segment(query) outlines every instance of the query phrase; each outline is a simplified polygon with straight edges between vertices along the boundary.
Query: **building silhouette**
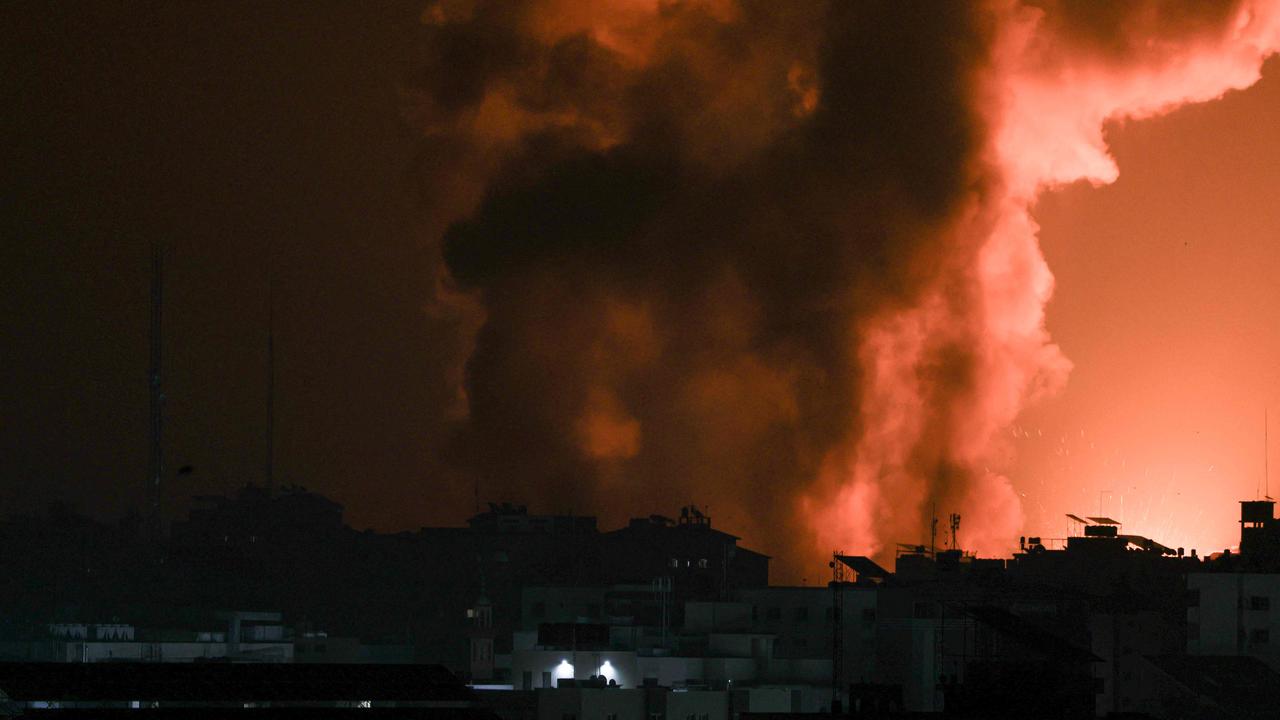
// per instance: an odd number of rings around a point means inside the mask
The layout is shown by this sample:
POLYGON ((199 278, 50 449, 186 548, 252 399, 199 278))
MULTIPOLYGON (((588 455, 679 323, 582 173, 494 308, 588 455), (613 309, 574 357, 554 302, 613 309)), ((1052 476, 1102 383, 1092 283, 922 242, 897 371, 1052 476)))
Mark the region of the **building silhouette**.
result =
POLYGON ((389 534, 356 531, 343 524, 341 506, 299 486, 270 492, 248 485, 230 496, 197 498, 187 518, 174 524, 157 563, 147 525, 138 515, 104 524, 57 505, 42 516, 12 518, 0 524, 7 551, 0 560, 0 660, 20 663, 284 664, 301 666, 436 665, 473 686, 478 702, 506 720, 742 720, 743 716, 839 713, 863 718, 934 712, 953 717, 1272 717, 1280 702, 1280 630, 1272 610, 1280 600, 1280 527, 1271 500, 1242 502, 1240 551, 1197 556, 1130 533, 1111 518, 1079 518, 1068 538, 1025 537, 1009 558, 978 558, 958 547, 899 546, 892 570, 862 556, 833 555, 833 579, 824 587, 770 586, 768 556, 746 548, 693 505, 670 518, 652 514, 603 531, 593 516, 533 514, 524 506, 496 502, 461 526, 389 534))

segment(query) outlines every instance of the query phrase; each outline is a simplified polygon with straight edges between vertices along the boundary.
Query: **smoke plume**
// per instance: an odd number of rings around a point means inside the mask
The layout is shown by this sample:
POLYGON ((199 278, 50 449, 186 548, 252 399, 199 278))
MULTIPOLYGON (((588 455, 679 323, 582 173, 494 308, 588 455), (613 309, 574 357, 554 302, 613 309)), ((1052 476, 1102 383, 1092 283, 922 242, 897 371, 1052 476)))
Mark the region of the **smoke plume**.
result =
POLYGON ((1044 330, 1044 311, 1053 287, 1030 213, 1038 192, 1078 180, 1106 184, 1117 176, 1103 139, 1105 123, 1152 115, 1248 86, 1279 41, 1277 4, 1174 2, 805 3, 643 0, 507 2, 443 0, 426 7, 423 70, 406 91, 408 114, 426 138, 418 173, 445 263, 432 311, 458 331, 458 431, 445 452, 459 482, 477 481, 489 497, 522 499, 550 510, 596 511, 611 520, 697 502, 756 546, 810 568, 833 548, 891 559, 893 542, 927 539, 931 508, 963 514, 961 542, 979 552, 1005 551, 1021 529, 1019 498, 1001 472, 1009 451, 996 439, 1024 405, 1059 389, 1071 367, 1044 330))

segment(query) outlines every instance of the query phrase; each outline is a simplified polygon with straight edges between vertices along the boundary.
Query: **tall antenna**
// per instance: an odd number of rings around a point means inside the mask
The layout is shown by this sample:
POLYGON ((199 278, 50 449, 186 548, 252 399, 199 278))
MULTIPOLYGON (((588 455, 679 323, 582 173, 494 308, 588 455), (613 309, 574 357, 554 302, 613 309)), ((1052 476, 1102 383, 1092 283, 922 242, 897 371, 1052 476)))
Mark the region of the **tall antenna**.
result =
POLYGON ((152 540, 158 540, 160 520, 161 485, 163 473, 163 412, 164 396, 162 384, 162 354, 163 248, 157 240, 152 242, 152 257, 149 384, 150 388, 150 454, 146 498, 149 530, 152 534, 152 540))
POLYGON ((936 540, 938 521, 936 510, 936 501, 932 504, 931 519, 931 531, 930 554, 936 557, 936 540))
POLYGON ((1268 411, 1264 407, 1264 483, 1265 490, 1264 497, 1269 500, 1271 499, 1269 495, 1269 452, 1268 429, 1268 411))
POLYGON ((268 496, 274 495, 274 450, 273 446, 274 436, 274 300, 273 275, 269 266, 268 273, 268 322, 267 345, 266 438, 265 476, 266 488, 268 496))

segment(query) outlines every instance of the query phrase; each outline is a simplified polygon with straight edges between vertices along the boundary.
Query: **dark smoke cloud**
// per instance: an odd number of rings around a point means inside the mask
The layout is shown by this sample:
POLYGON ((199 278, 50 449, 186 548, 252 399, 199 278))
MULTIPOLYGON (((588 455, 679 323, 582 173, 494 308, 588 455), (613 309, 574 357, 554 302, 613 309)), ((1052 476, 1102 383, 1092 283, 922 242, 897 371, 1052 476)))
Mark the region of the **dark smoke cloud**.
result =
POLYGON ((1159 2, 1097 2, 1089 0, 1032 0, 1026 5, 1043 11, 1049 35, 1112 60, 1122 60, 1153 51, 1151 45, 1156 42, 1171 47, 1228 30, 1240 11, 1241 1, 1201 2, 1194 0, 1166 0, 1159 2))
MULTIPOLYGON (((883 464, 924 483, 899 497, 892 477, 878 477, 869 517, 906 536, 925 526, 926 499, 968 503, 982 472, 971 448, 1009 419, 1011 400, 975 421, 1004 366, 991 360, 989 282, 972 268, 1003 215, 994 201, 1003 180, 990 151, 992 53, 1006 17, 1026 10, 1045 10, 1046 37, 1103 57, 1140 52, 1144 33, 1178 39, 1227 22, 1233 12, 1184 6, 1043 1, 1027 7, 1010 3, 659 3, 645 11, 626 3, 441 2, 427 8, 424 70, 407 93, 409 113, 429 138, 419 166, 446 262, 440 303, 464 315, 477 334, 465 353, 465 416, 447 451, 456 482, 478 482, 485 497, 524 500, 544 510, 599 512, 610 522, 695 501, 758 546, 796 562, 819 543, 813 501, 845 499, 827 477, 833 465, 861 463, 878 436, 908 447, 883 464), (880 415, 866 411, 869 372, 884 382, 879 356, 896 357, 894 347, 867 350, 877 337, 891 346, 921 335, 903 376, 918 404, 907 441, 864 423, 893 410, 894 396, 880 399, 880 415), (898 332, 884 321, 926 303, 930 320, 898 332), (992 425, 968 439, 964 425, 992 425)), ((1037 313, 1025 335, 1006 341, 1025 357, 1007 395, 1029 393, 1037 366, 1055 364, 1037 313)), ((1038 314, 1050 292, 1046 287, 1025 299, 1038 314)))
POLYGON ((888 3, 798 7, 775 3, 746 4, 727 22, 695 7, 667 11, 669 30, 638 65, 580 32, 544 44, 530 39, 532 20, 499 3, 479 5, 467 21, 435 29, 434 54, 419 91, 446 117, 458 118, 485 101, 493 88, 511 87, 511 123, 529 123, 537 113, 574 113, 571 123, 527 128, 500 152, 477 210, 447 230, 443 250, 452 279, 481 298, 486 315, 466 370, 470 417, 456 449, 462 462, 482 475, 485 494, 619 514, 659 511, 690 500, 733 516, 732 524, 775 551, 792 547, 792 499, 814 476, 824 453, 855 429, 857 318, 893 303, 908 303, 931 276, 933 233, 975 187, 974 157, 981 139, 970 105, 973 68, 982 62, 988 30, 967 6, 888 3))

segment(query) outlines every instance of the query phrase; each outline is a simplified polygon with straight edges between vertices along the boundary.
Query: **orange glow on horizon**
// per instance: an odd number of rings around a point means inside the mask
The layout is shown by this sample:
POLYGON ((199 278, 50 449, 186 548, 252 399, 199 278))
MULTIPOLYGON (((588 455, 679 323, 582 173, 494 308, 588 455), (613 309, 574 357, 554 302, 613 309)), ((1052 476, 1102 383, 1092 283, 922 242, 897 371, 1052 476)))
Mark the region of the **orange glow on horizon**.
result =
MULTIPOLYGON (((1186 104, 1208 101, 1257 82, 1263 61, 1280 47, 1280 7, 1273 3, 1245 3, 1223 35, 1192 38, 1192 42, 1150 45, 1130 58, 1106 58, 1080 52, 1045 28, 1042 11, 1006 3, 984 91, 991 134, 984 177, 992 189, 955 223, 953 247, 979 246, 964 292, 975 295, 983 312, 975 319, 952 306, 955 287, 939 286, 912 309, 891 311, 864 330, 862 348, 867 375, 861 412, 866 429, 850 451, 799 505, 801 516, 817 515, 817 551, 837 549, 891 559, 893 542, 916 542, 927 530, 920 511, 928 503, 940 501, 942 514, 958 509, 969 522, 962 530, 963 546, 982 555, 1006 556, 1027 524, 1027 493, 1007 477, 1023 407, 1059 394, 1073 365, 1049 337, 1044 312, 1054 290, 1054 278, 1042 255, 1032 208, 1042 192, 1080 181, 1097 186, 1114 182, 1119 174, 1102 135, 1107 123, 1154 117, 1186 104), (939 413, 920 377, 929 371, 930 355, 952 335, 981 348, 972 391, 941 410, 961 417, 947 436, 929 437, 930 413, 939 413), (938 447, 944 466, 969 477, 958 497, 953 484, 920 475, 916 468, 922 447, 938 447)), ((1221 544, 1220 519, 1235 509, 1234 499, 1215 499, 1220 508, 1207 510, 1166 482, 1164 491, 1113 471, 1110 482, 1130 491, 1114 493, 1129 532, 1148 535, 1157 541, 1206 548, 1221 544)), ((1059 525, 1043 501, 1059 504, 1057 518, 1075 510, 1069 487, 1087 494, 1099 478, 1062 472, 1053 491, 1036 496, 1035 523, 1051 525, 1031 532, 1051 535, 1059 525)), ((1213 488, 1212 478, 1198 477, 1197 487, 1213 488)))

